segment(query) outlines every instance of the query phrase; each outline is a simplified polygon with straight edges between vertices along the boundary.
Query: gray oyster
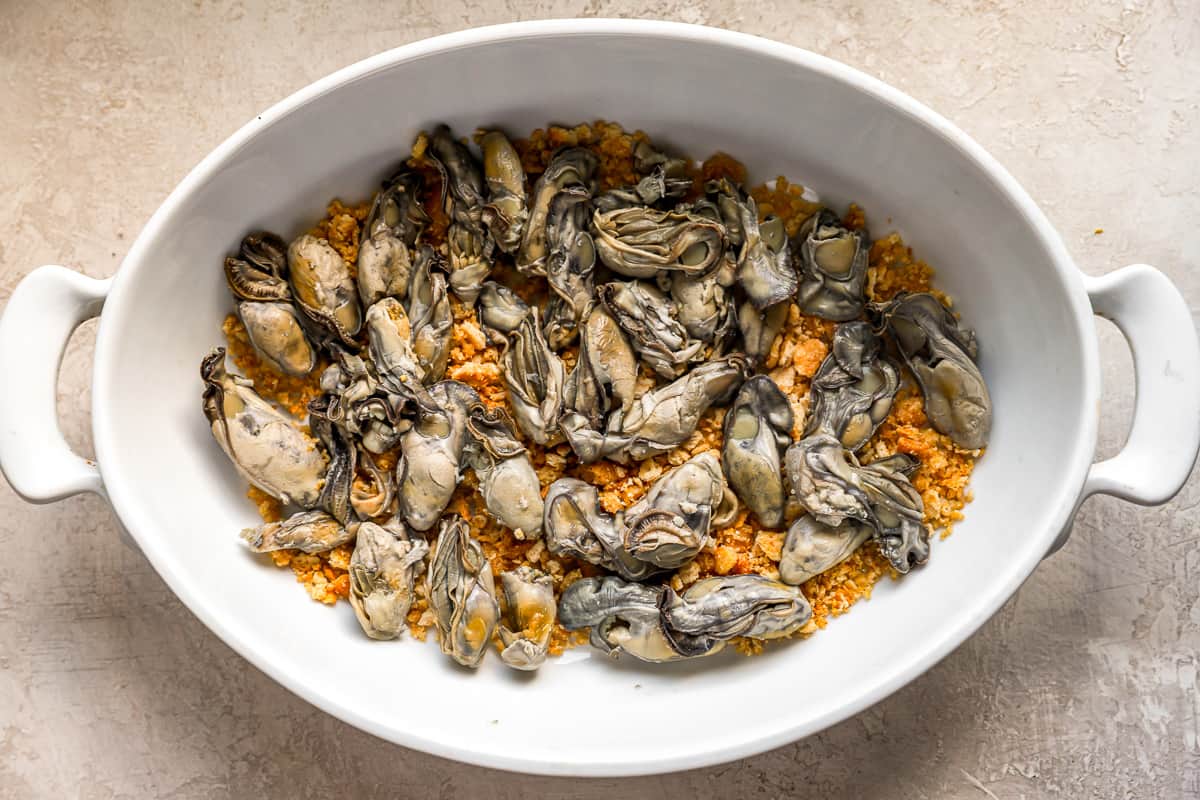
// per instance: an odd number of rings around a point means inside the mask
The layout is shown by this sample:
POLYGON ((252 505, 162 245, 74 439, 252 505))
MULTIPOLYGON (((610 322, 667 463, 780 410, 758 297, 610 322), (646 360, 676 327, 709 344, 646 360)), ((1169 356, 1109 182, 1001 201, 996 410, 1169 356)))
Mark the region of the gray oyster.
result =
MULTIPOLYGON (((619 325, 603 307, 597 306, 591 310, 585 323, 576 365, 566 379, 563 392, 563 407, 565 413, 586 418, 586 426, 594 430, 601 427, 606 416, 612 410, 628 411, 634 403, 637 374, 637 364, 634 354, 619 325)), ((573 419, 571 424, 581 424, 581 420, 573 419)))
POLYGON ((598 492, 594 486, 574 478, 560 478, 550 486, 546 494, 544 533, 548 550, 557 555, 570 555, 617 573, 629 580, 639 581, 661 572, 682 566, 696 556, 707 542, 711 530, 729 524, 736 513, 736 500, 728 490, 715 455, 708 451, 698 455, 659 478, 639 501, 612 516, 600 507, 598 492))
POLYGON ((479 142, 482 152, 483 167, 488 191, 488 202, 483 206, 482 220, 499 248, 503 253, 514 254, 519 248, 528 217, 525 186, 525 175, 519 155, 505 135, 498 131, 488 131, 480 137, 479 142))
POLYGON ((214 437, 240 474, 248 481, 277 499, 307 509, 317 507, 327 459, 315 442, 304 434, 292 421, 260 397, 249 380, 228 374, 224 366, 225 350, 219 347, 205 357, 201 365, 201 376, 204 382, 203 407, 214 437))
POLYGON ((372 457, 360 451, 356 462, 363 467, 366 476, 360 481, 354 481, 351 486, 350 503, 355 513, 362 519, 371 519, 383 516, 391 511, 396 495, 395 474, 389 470, 381 469, 372 457))
POLYGON ((514 537, 520 540, 538 538, 542 531, 544 507, 539 480, 526 449, 514 435, 511 422, 503 409, 488 409, 481 404, 471 410, 467 423, 472 439, 466 453, 467 462, 476 474, 487 511, 493 518, 513 531, 514 537))
POLYGON ((752 510, 764 527, 777 529, 783 526, 787 494, 782 473, 782 452, 790 442, 793 414, 787 398, 769 376, 757 374, 743 384, 725 417, 722 465, 730 485, 740 500, 752 510))
POLYGON ((423 382, 427 384, 442 380, 448 361, 452 334, 453 316, 444 275, 431 267, 441 259, 431 247, 424 245, 418 249, 407 294, 406 306, 411 327, 412 352, 416 359, 423 382))
POLYGON ((237 300, 237 312, 245 327, 250 341, 260 358, 274 371, 295 376, 305 376, 316 366, 317 354, 304 329, 299 313, 293 305, 291 291, 285 278, 287 273, 286 246, 277 235, 265 231, 248 234, 241 242, 239 256, 225 258, 225 273, 228 286, 237 300))
POLYGON ((575 339, 578 327, 595 302, 592 276, 596 263, 596 252, 592 238, 587 228, 590 211, 590 196, 584 187, 569 186, 557 193, 552 202, 546 223, 546 252, 545 269, 548 283, 553 293, 546 307, 544 323, 547 342, 553 350, 560 351, 575 339))
POLYGON ((525 564, 514 570, 500 573, 501 593, 501 620, 497 630, 502 646, 500 657, 507 666, 524 671, 536 670, 544 663, 557 614, 552 577, 525 564))
POLYGON ((271 368, 277 372, 300 377, 307 375, 315 368, 317 360, 316 350, 309 341, 302 325, 298 312, 290 302, 264 302, 242 301, 237 304, 237 312, 245 327, 249 339, 260 358, 271 368))
POLYGON ((605 283, 597 289, 598 300, 629 336, 629 342, 640 358, 660 376, 669 380, 677 378, 685 371, 691 362, 698 359, 704 348, 703 342, 689 338, 686 330, 676 317, 676 306, 671 300, 651 284, 641 281, 605 283))
POLYGON ((362 323, 362 312, 359 304, 357 287, 344 260, 328 242, 305 233, 293 241, 288 249, 289 280, 294 300, 302 311, 313 321, 349 346, 354 346, 354 337, 360 330, 362 323))
POLYGON ((265 231, 248 233, 240 244, 238 256, 227 257, 225 261, 225 272, 227 283, 236 299, 251 301, 291 301, 292 295, 286 280, 287 270, 286 244, 275 234, 265 231))
POLYGON ((482 286, 491 270, 492 264, 489 252, 490 240, 485 239, 479 230, 457 223, 451 223, 446 233, 448 252, 449 274, 448 284, 451 290, 466 304, 474 303, 482 286))
POLYGON ((754 307, 753 303, 747 300, 737 308, 737 321, 742 337, 744 352, 757 364, 763 363, 769 355, 775 340, 784 327, 789 315, 790 303, 782 302, 761 311, 754 307))
POLYGON ((533 190, 529 216, 516 263, 517 268, 526 274, 546 275, 547 241, 547 222, 553 200, 560 191, 571 186, 581 187, 588 195, 594 192, 595 186, 594 174, 599 163, 596 155, 586 148, 573 147, 562 149, 555 153, 546 169, 536 182, 533 190))
POLYGON ((342 427, 333 423, 326 414, 326 398, 320 397, 309 403, 310 428, 323 445, 329 459, 318 500, 318 506, 329 513, 343 525, 348 525, 355 520, 351 499, 351 490, 356 472, 358 451, 342 427))
POLYGON ((709 451, 697 455, 666 473, 653 483, 644 496, 619 515, 619 524, 623 531, 624 550, 637 559, 665 570, 675 569, 692 560, 706 544, 711 530, 724 527, 733 521, 737 511, 737 500, 727 486, 716 453, 709 451))
POLYGON ((601 509, 598 492, 595 486, 575 478, 561 478, 552 483, 546 494, 543 533, 548 551, 557 555, 569 555, 618 573, 629 580, 638 581, 644 580, 662 571, 656 566, 636 558, 625 549, 620 529, 620 521, 601 509))
POLYGON ((667 586, 660 604, 664 627, 676 648, 686 655, 706 655, 718 643, 737 637, 768 639, 783 637, 795 633, 811 619, 811 606, 799 588, 758 575, 713 576, 696 582, 680 595, 667 586))
POLYGON ((623 651, 644 661, 663 662, 711 655, 721 651, 728 640, 737 637, 768 639, 790 635, 804 626, 811 617, 811 607, 799 588, 755 575, 713 577, 696 582, 680 595, 669 588, 641 586, 613 576, 577 580, 563 591, 558 608, 559 622, 570 631, 590 627, 590 644, 614 657, 623 651))
POLYGON ((988 388, 976 364, 977 346, 974 333, 961 327, 954 315, 933 296, 927 293, 901 293, 888 304, 871 307, 893 339, 923 392, 926 415, 935 429, 949 436, 958 446, 968 449, 978 449, 986 446, 991 429, 992 409, 988 388))
POLYGON ((485 200, 485 185, 481 169, 467 146, 455 138, 449 127, 443 124, 438 124, 429 139, 428 155, 438 169, 443 179, 442 201, 450 220, 469 227, 481 229, 485 200))
POLYGON ((466 146, 457 140, 446 125, 437 125, 429 140, 429 155, 442 176, 444 208, 451 222, 446 234, 449 256, 449 285, 451 290, 467 304, 473 303, 492 266, 491 257, 494 244, 483 223, 484 204, 484 180, 478 164, 466 146))
POLYGON ((350 590, 348 599, 365 634, 372 639, 393 640, 403 632, 412 602, 416 576, 422 572, 429 547, 424 539, 410 537, 399 520, 391 520, 386 526, 364 521, 358 528, 355 547, 349 563, 350 590))
POLYGON ((420 174, 404 167, 383 181, 382 188, 376 194, 360 234, 356 280, 361 301, 364 307, 368 307, 384 297, 395 297, 403 300, 407 293, 412 268, 410 250, 430 221, 420 202, 419 195, 424 185, 420 174))
POLYGON ((532 309, 510 336, 509 343, 501 358, 505 382, 515 418, 522 431, 537 444, 545 444, 555 431, 562 410, 563 392, 566 376, 563 363, 547 344, 541 327, 537 309, 532 309))
POLYGON ((715 196, 731 243, 738 247, 736 279, 747 297, 757 309, 761 310, 778 304, 794 295, 799 285, 786 233, 782 220, 772 215, 760 223, 756 204, 753 198, 726 179, 709 182, 706 189, 710 196, 715 196))
POLYGON ((923 523, 923 501, 905 474, 916 466, 916 462, 908 457, 893 458, 862 466, 837 438, 825 432, 818 432, 791 445, 785 456, 785 468, 797 500, 819 522, 833 526, 840 525, 845 519, 854 519, 870 524, 881 551, 898 572, 905 573, 915 564, 923 564, 929 556, 929 531, 923 523))
POLYGON ((363 448, 371 453, 380 454, 397 446, 401 435, 412 425, 404 415, 410 402, 407 398, 390 392, 379 381, 373 363, 337 347, 333 347, 334 362, 322 373, 320 386, 325 394, 324 413, 332 423, 344 426, 350 433, 360 438, 363 448))
POLYGON ((725 343, 732 334, 735 317, 726 287, 722 285, 720 271, 716 270, 705 275, 695 276, 680 272, 670 273, 669 291, 678 312, 678 319, 691 338, 717 346, 725 343))
POLYGON ((418 360, 412 344, 412 326, 403 305, 393 297, 385 297, 369 308, 366 315, 370 360, 377 372, 380 383, 391 393, 414 400, 420 407, 430 410, 436 407, 424 385, 425 370, 418 360))
POLYGON ((866 231, 853 231, 846 227, 835 214, 827 209, 821 209, 802 224, 795 239, 800 272, 800 285, 796 300, 803 312, 834 321, 849 321, 861 315, 865 305, 864 289, 871 243, 866 231))
POLYGON ((785 583, 799 585, 846 560, 873 534, 874 530, 871 524, 847 517, 840 525, 833 526, 825 524, 806 514, 795 520, 788 530, 783 546, 779 563, 780 579, 785 583))
POLYGON ((661 211, 643 207, 632 207, 597 213, 593 216, 596 250, 603 263, 614 272, 631 277, 652 277, 661 271, 677 271, 696 276, 707 274, 721 260, 725 242, 724 227, 713 220, 688 213, 661 211))
POLYGON ((418 410, 415 423, 401 438, 401 455, 396 468, 400 515, 409 526, 418 531, 429 531, 441 516, 458 484, 464 464, 464 451, 469 439, 467 423, 471 411, 480 404, 478 394, 470 387, 454 380, 445 380, 431 386, 429 392, 436 405, 436 410, 418 410))
POLYGON ((483 660, 499 618, 499 611, 491 568, 478 543, 470 537, 467 522, 457 515, 448 515, 442 522, 426 576, 427 590, 430 608, 434 612, 440 649, 463 666, 474 668, 483 660))
POLYGON ((299 512, 282 521, 265 523, 257 527, 244 529, 240 535, 254 553, 263 553, 288 549, 295 549, 305 553, 324 553, 355 538, 353 529, 344 526, 326 512, 317 510, 299 512))
POLYGON ((629 412, 616 411, 609 416, 604 432, 600 433, 585 429, 564 431, 568 441, 581 462, 588 463, 607 457, 623 463, 630 459, 643 460, 655 454, 669 451, 687 440, 695 430, 702 415, 711 405, 726 403, 749 374, 749 361, 743 356, 735 354, 701 364, 673 382, 638 397, 629 412))
MULTIPOLYGON (((563 591, 559 601, 558 620, 568 630, 591 628, 589 639, 591 645, 613 657, 625 652, 640 660, 657 663, 679 660, 687 657, 677 650, 664 629, 658 605, 662 594, 661 587, 647 587, 612 576, 601 578, 584 578, 573 583, 563 591)), ((712 649, 709 654, 719 650, 723 642, 712 649)))
POLYGON ((804 435, 821 430, 831 433, 849 450, 857 451, 864 446, 887 417, 900 384, 899 369, 885 356, 881 355, 879 341, 869 324, 861 321, 840 324, 835 332, 830 353, 813 376, 810 395, 811 403, 804 435))
POLYGON ((477 300, 478 319, 494 344, 502 344, 507 342, 507 336, 515 332, 522 322, 530 313, 529 306, 517 294, 507 287, 494 281, 484 282, 477 300))

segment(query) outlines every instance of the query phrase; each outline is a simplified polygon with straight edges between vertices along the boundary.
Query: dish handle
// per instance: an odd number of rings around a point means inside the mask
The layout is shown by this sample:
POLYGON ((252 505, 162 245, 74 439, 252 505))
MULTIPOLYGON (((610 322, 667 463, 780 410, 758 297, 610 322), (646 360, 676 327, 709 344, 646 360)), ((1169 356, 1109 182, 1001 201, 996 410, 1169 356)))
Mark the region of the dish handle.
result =
MULTIPOLYGON (((1136 396, 1132 427, 1126 444, 1114 457, 1091 465, 1079 502, 1092 494, 1109 494, 1141 505, 1158 505, 1169 501, 1182 487, 1195 464, 1200 444, 1200 343, 1187 302, 1171 281, 1155 267, 1136 263, 1103 276, 1083 278, 1095 314, 1114 322, 1123 333, 1132 352, 1136 377, 1136 396)), ((1065 543, 1071 529, 1069 524, 1050 550, 1051 554, 1065 543)))
POLYGON ((105 496, 102 478, 96 463, 74 453, 63 437, 56 418, 57 375, 70 335, 81 323, 100 314, 111 285, 111 279, 97 280, 60 266, 43 266, 30 273, 17 285, 0 319, 0 375, 9 376, 0 380, 0 470, 16 492, 32 503, 50 503, 85 491, 105 496))

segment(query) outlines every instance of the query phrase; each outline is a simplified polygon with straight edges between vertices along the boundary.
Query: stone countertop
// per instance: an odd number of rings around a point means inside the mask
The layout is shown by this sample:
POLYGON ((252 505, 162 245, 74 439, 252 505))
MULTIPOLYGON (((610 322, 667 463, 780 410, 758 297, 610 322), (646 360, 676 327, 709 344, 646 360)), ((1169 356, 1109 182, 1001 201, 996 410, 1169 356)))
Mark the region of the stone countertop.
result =
MULTIPOLYGON (((590 781, 526 777, 469 767, 389 745, 317 711, 251 667, 195 620, 140 557, 121 544, 110 509, 93 496, 42 507, 26 505, 0 481, 0 798, 253 796, 578 797, 766 796, 971 798, 1196 797, 1200 790, 1200 485, 1194 475, 1179 497, 1163 508, 1143 509, 1100 496, 1085 502, 1071 539, 980 632, 930 672, 866 712, 801 743, 723 766, 643 779, 590 781)), ((1084 271, 1099 274, 1139 260, 1157 265, 1200 307, 1200 8, 1192 1, 953 3, 901 0, 888 13, 869 2, 546 0, 539 2, 231 2, 157 3, 41 1, 6 5, 0 20, 0 211, 0 302, 39 263, 61 263, 95 276, 112 275, 141 226, 188 169, 257 111, 335 69, 392 46, 451 30, 524 18, 642 15, 728 27, 799 45, 846 62, 897 86, 954 120, 997 156, 1040 203, 1084 271)), ((1099 321, 1104 369, 1100 455, 1114 454, 1127 433, 1133 404, 1130 356, 1114 326, 1099 321)), ((89 380, 94 324, 79 330, 67 351, 58 395, 62 425, 72 446, 89 453, 89 380)))

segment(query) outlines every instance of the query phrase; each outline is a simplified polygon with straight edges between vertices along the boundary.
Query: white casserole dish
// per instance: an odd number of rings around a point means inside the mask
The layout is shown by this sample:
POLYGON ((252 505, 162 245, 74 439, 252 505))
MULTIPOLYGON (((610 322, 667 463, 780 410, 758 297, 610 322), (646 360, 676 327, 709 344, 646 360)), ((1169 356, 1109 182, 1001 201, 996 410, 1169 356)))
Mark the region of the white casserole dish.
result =
POLYGON ((638 774, 701 766, 759 752, 815 732, 866 708, 922 673, 977 629, 1064 538, 1081 499, 1100 491, 1145 504, 1165 503, 1184 483, 1200 445, 1200 349, 1186 303, 1165 276, 1140 264, 1098 279, 1083 276, 1038 208, 1002 167, 956 127, 903 94, 838 63, 791 47, 737 33, 669 23, 601 20, 522 23, 446 35, 378 55, 313 84, 255 118, 196 167, 149 220, 114 278, 98 282, 57 266, 35 270, 17 287, 0 321, 0 374, 24 376, 0 388, 0 466, 17 493, 36 503, 90 491, 108 498, 131 537, 181 600, 222 639, 282 684, 333 715, 393 742, 468 762, 528 772, 591 775, 638 774), (884 581, 872 598, 807 641, 775 646, 754 660, 730 654, 693 663, 644 665, 576 649, 532 677, 507 672, 493 655, 476 674, 456 667, 430 643, 369 641, 344 604, 334 611, 309 601, 288 571, 271 569, 245 551, 236 532, 257 518, 241 481, 212 440, 201 412, 198 365, 205 351, 221 342, 220 322, 231 306, 219 264, 247 230, 263 226, 291 236, 333 196, 361 198, 406 150, 415 132, 443 119, 462 132, 484 123, 520 133, 549 121, 571 121, 613 119, 696 156, 723 149, 745 160, 754 179, 783 174, 812 186, 831 204, 862 203, 882 235, 888 218, 939 272, 938 280, 976 330, 996 412, 991 447, 974 474, 975 500, 951 539, 935 542, 930 563, 899 582, 884 581), (1116 458, 1093 465, 1100 397, 1094 313, 1110 317, 1127 333, 1136 359, 1138 402, 1130 441, 1116 458), (64 345, 75 325, 100 314, 93 381, 94 464, 70 453, 55 425, 55 376, 64 345))

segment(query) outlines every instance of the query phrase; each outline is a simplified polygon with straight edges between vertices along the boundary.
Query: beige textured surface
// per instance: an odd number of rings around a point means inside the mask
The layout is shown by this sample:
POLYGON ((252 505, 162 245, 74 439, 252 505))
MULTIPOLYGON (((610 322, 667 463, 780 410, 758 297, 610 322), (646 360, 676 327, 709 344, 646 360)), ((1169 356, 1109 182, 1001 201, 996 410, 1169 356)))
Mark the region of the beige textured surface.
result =
MULTIPOLYGON (((1200 481, 1196 477, 1165 509, 1139 509, 1102 497, 1086 502, 1071 540, 980 633, 923 678, 856 718, 799 744, 726 766, 649 779, 589 782, 521 777, 467 767, 384 744, 316 711, 247 665, 194 619, 139 557, 119 544, 111 513, 90 496, 40 508, 25 505, 0 481, 0 797, 362 796, 517 797, 814 796, 999 798, 1200 796, 1200 481)), ((1163 268, 1200 306, 1200 8, 1195 1, 944 3, 904 0, 886 15, 870 2, 625 1, 313 3, 75 3, 41 0, 4 4, 0 18, 0 301, 38 263, 63 263, 98 277, 112 274, 143 222, 190 167, 255 112, 327 72, 388 47, 454 29, 521 18, 582 15, 662 17, 741 29, 820 51, 889 81, 954 119, 1008 166, 1044 208, 1084 270, 1097 274, 1139 259, 1163 268)), ((1131 414, 1130 359, 1114 329, 1105 324, 1102 453, 1116 452, 1131 414)), ((87 451, 91 327, 78 334, 65 361, 59 409, 69 441, 87 451)))

